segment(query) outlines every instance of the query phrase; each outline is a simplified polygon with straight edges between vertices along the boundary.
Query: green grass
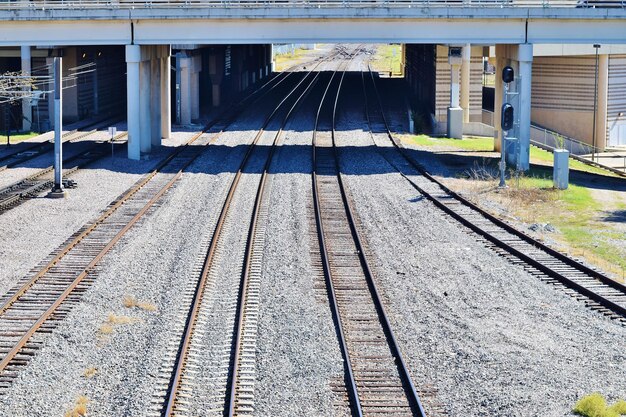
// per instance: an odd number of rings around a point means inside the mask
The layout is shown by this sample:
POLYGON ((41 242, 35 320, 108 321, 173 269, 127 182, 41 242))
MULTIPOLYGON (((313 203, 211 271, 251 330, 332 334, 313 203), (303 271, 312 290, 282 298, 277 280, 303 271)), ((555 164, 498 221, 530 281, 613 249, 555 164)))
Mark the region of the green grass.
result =
POLYGON ((582 416, 589 417, 618 417, 622 415, 626 415, 626 401, 621 400, 610 406, 608 406, 604 397, 599 393, 594 393, 584 397, 577 402, 573 409, 574 412, 582 416))
MULTIPOLYGON (((13 144, 26 140, 39 135, 39 133, 31 132, 27 132, 29 133, 11 134, 10 137, 10 143, 13 144)), ((0 135, 0 144, 7 144, 7 136, 5 135, 0 135)))
POLYGON ((372 60, 372 68, 377 71, 382 72, 389 72, 390 70, 395 74, 400 74, 402 70, 401 64, 402 58, 402 47, 398 44, 387 44, 383 45, 379 45, 376 54, 372 60))
MULTIPOLYGON (((460 150, 474 151, 478 152, 485 151, 494 151, 493 138, 489 137, 465 137, 461 140, 446 138, 436 138, 422 134, 420 135, 412 135, 408 136, 409 140, 414 143, 421 146, 432 147, 439 146, 453 148, 457 148, 460 150)), ((616 175, 608 171, 601 169, 570 158, 569 162, 569 166, 571 170, 591 173, 601 175, 615 177, 616 175)), ((553 153, 534 146, 530 147, 530 157, 531 163, 535 163, 553 165, 553 153)))
POLYGON ((276 55, 274 59, 275 63, 275 70, 279 72, 285 70, 294 65, 305 61, 307 56, 311 51, 299 48, 296 48, 293 54, 291 53, 276 55))
POLYGON ((485 137, 467 137, 461 140, 448 138, 436 138, 421 134, 422 135, 410 135, 409 140, 418 145, 429 147, 434 147, 438 146, 445 147, 457 148, 461 150, 478 151, 493 151, 493 138, 485 137))

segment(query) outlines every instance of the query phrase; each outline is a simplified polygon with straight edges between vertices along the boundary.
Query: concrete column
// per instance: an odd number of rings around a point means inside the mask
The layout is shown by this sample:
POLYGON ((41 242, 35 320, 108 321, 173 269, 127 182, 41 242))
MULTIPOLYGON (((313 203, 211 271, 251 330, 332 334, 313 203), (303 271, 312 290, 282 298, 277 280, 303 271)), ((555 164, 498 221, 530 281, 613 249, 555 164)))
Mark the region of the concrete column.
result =
POLYGON ((151 93, 151 69, 150 60, 140 62, 140 95, 139 100, 140 110, 139 114, 140 124, 140 148, 142 153, 149 153, 151 150, 151 93))
POLYGON ((459 77, 460 65, 455 63, 451 63, 451 67, 450 106, 447 110, 447 136, 450 138, 462 139, 463 127, 463 109, 460 108, 459 95, 459 77))
POLYGON ((140 91, 140 72, 139 68, 141 59, 141 50, 139 45, 126 45, 127 79, 127 113, 128 135, 128 159, 139 160, 141 155, 141 149, 140 145, 141 141, 140 134, 141 130, 140 125, 140 107, 139 103, 140 91))
POLYGON ((608 92, 609 70, 609 54, 599 54, 598 69, 598 88, 596 124, 596 141, 597 147, 603 150, 606 146, 608 142, 607 132, 608 114, 608 92))
POLYGON ((190 72, 191 68, 191 58, 181 54, 176 58, 179 62, 178 68, 180 73, 180 125, 190 125, 192 117, 191 110, 191 76, 190 72))
POLYGON ((171 134, 171 61, 168 50, 166 57, 161 58, 160 62, 161 64, 160 86, 161 90, 160 94, 161 100, 161 139, 169 138, 171 134))
POLYGON ((471 59, 471 44, 466 44, 463 48, 462 56, 461 75, 460 101, 460 105, 463 110, 463 123, 470 123, 470 81, 471 59))
POLYGON ((519 153, 517 156, 517 168, 525 171, 529 169, 530 138, 531 132, 531 96, 532 74, 533 44, 520 44, 518 48, 519 75, 520 79, 519 84, 519 120, 520 124, 519 129, 519 153))
POLYGON ((150 89, 150 95, 151 99, 150 102, 151 124, 151 144, 153 147, 157 147, 161 145, 161 139, 162 137, 161 128, 161 65, 160 58, 155 57, 150 60, 150 80, 151 84, 150 89))
MULTIPOLYGON (((27 97, 22 100, 22 130, 27 131, 31 131, 32 121, 32 113, 31 98, 27 97)), ((31 76, 31 50, 30 46, 21 46, 21 68, 23 76, 31 76)), ((27 93, 31 91, 30 85, 29 87, 24 87, 24 91, 27 93)))
POLYGON ((504 93, 502 81, 502 70, 507 64, 506 49, 506 45, 498 44, 495 49, 496 60, 494 102, 494 113, 493 117, 494 127, 494 151, 501 151, 501 139, 502 141, 501 132, 501 109, 503 102, 503 95, 504 93))
POLYGON ((199 119, 200 115, 200 85, 199 74, 202 68, 202 60, 200 55, 197 55, 192 58, 192 67, 190 84, 191 92, 191 116, 192 120, 199 119))

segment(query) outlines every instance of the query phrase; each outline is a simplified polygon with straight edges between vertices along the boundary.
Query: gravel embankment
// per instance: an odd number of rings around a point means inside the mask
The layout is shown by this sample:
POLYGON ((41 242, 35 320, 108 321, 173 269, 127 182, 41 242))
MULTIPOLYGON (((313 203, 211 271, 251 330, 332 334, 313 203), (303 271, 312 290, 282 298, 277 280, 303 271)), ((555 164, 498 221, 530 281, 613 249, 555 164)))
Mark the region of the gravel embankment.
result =
MULTIPOLYGON (((306 115, 299 113, 286 130, 283 143, 275 157, 271 170, 272 180, 270 207, 263 259, 263 275, 260 291, 260 310, 257 346, 257 382, 255 388, 255 416, 342 415, 346 410, 337 407, 335 395, 331 390, 331 381, 341 381, 343 374, 343 363, 324 287, 315 289, 323 284, 323 274, 314 269, 313 262, 320 262, 311 255, 312 245, 316 245, 314 224, 309 223, 313 214, 311 198, 311 146, 314 111, 308 105, 306 115)), ((312 94, 308 100, 318 102, 317 94, 312 94)))
POLYGON ((241 117, 231 130, 226 132, 190 167, 177 184, 149 214, 126 235, 100 263, 97 279, 81 302, 45 341, 45 345, 0 402, 0 415, 25 416, 59 416, 70 408, 76 397, 84 393, 90 400, 88 416, 130 416, 151 415, 152 403, 164 355, 172 352, 168 342, 172 339, 171 330, 179 319, 183 291, 190 281, 197 279, 191 271, 201 253, 199 244, 211 234, 229 185, 249 142, 260 124, 258 115, 247 114, 241 117), (154 304, 156 311, 124 308, 123 301, 126 295, 154 304), (128 324, 114 324, 111 334, 101 332, 110 314, 138 320, 128 324), (84 371, 96 367, 97 373, 92 378, 84 377, 84 371))
POLYGON ((0 415, 25 416, 59 416, 69 409, 77 396, 84 394, 90 399, 88 416, 132 416, 147 415, 163 356, 168 350, 169 330, 179 314, 182 288, 193 278, 191 268, 199 254, 198 244, 208 232, 207 225, 214 223, 228 184, 245 149, 240 145, 250 139, 245 132, 228 132, 199 158, 172 190, 167 193, 162 203, 127 234, 101 262, 95 283, 54 333, 45 339, 45 346, 22 373, 0 404, 0 415), (110 314, 132 317, 136 322, 114 325, 112 334, 103 334, 100 329, 110 314), (122 301, 126 295, 154 304, 156 312, 125 308, 122 301), (95 376, 88 378, 82 374, 91 366, 97 369, 95 376))
MULTIPOLYGON (((626 367, 626 355, 623 350, 626 328, 607 319, 508 262, 480 244, 453 220, 448 218, 423 198, 376 153, 368 136, 357 131, 345 132, 339 134, 339 143, 352 146, 349 152, 342 152, 342 169, 367 241, 380 290, 384 294, 390 319, 416 383, 434 386, 438 391, 438 400, 452 416, 506 415, 517 416, 568 416, 575 401, 585 394, 598 390, 613 400, 623 394, 626 388, 623 372, 626 367)), ((363 116, 355 113, 350 120, 359 120, 363 116)))
POLYGON ((40 197, 28 200, 0 215, 0 228, 3 232, 0 236, 0 257, 3 261, 0 265, 0 293, 4 294, 15 282, 66 240, 72 234, 86 223, 97 218, 99 214, 113 200, 131 186, 155 165, 169 150, 166 146, 151 154, 150 160, 136 161, 130 164, 126 158, 119 156, 105 158, 75 173, 72 177, 78 184, 77 188, 68 190, 68 198, 59 200, 45 198, 45 191, 40 197))

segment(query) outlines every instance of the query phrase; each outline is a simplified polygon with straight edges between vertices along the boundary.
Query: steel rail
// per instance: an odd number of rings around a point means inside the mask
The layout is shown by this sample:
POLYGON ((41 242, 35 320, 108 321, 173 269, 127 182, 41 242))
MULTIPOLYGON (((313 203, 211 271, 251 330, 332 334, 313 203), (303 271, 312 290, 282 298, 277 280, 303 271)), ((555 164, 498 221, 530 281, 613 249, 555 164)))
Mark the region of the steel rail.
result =
POLYGON ((356 381, 352 369, 352 365, 343 328, 338 306, 336 302, 336 298, 334 286, 331 279, 331 271, 326 244, 324 237, 324 229, 319 201, 317 176, 315 170, 317 158, 316 151, 316 143, 319 118, 327 95, 337 71, 335 71, 332 75, 320 101, 316 116, 313 133, 312 145, 312 164, 313 168, 312 177, 312 191, 316 221, 318 232, 318 241, 320 248, 320 252, 325 279, 329 294, 331 311, 336 325, 338 335, 343 358, 345 363, 349 381, 348 394, 353 410, 360 417, 364 415, 360 404, 356 381))
MULTIPOLYGON (((174 175, 132 218, 96 255, 72 282, 39 318, 22 335, 0 362, 0 373, 4 371, 15 357, 30 339, 55 312, 85 278, 96 265, 125 234, 176 182, 181 177, 184 170, 203 153, 199 150, 192 155, 174 175)), ((210 123, 204 130, 196 134, 157 165, 155 169, 140 180, 111 206, 92 224, 85 230, 73 239, 45 266, 33 277, 25 283, 0 306, 0 317, 4 315, 10 308, 19 299, 56 264, 77 245, 150 181, 177 156, 187 149, 207 131, 219 123, 219 117, 210 123)), ((244 99, 239 105, 239 107, 249 99, 255 97, 263 89, 274 82, 278 77, 274 77, 257 90, 244 99)), ((225 128, 221 128, 204 147, 211 145, 223 132, 225 128)), ((238 112, 236 105, 234 113, 227 121, 227 126, 231 124, 237 116, 238 112)), ((287 78, 288 74, 280 79, 275 85, 271 86, 270 91, 287 78)), ((227 109, 226 113, 233 109, 227 109)))
POLYGON ((280 127, 275 136, 268 157, 264 166, 260 182, 255 199, 252 216, 252 221, 249 228, 246 244, 246 248, 244 256, 244 265, 238 299, 237 315, 235 324, 236 332, 233 344, 234 348, 233 356, 233 363, 230 376, 229 407, 228 416, 233 417, 236 415, 237 377, 239 370, 239 359, 242 342, 246 302, 248 291, 248 283, 251 271, 252 253, 254 246, 254 237, 256 233, 257 225, 263 199, 265 195, 268 176, 278 142, 283 133, 284 129, 292 115, 299 107, 310 92, 320 76, 320 72, 317 72, 315 76, 288 111, 282 121, 280 127))
MULTIPOLYGON (((395 360, 395 364, 406 396, 413 414, 422 417, 426 416, 413 382, 398 345, 373 278, 373 274, 369 266, 350 202, 345 189, 339 164, 339 157, 336 144, 336 115, 338 102, 345 73, 343 70, 337 90, 332 109, 331 133, 333 158, 342 202, 344 207, 352 237, 357 249, 357 254, 363 269, 365 279, 379 320, 383 331, 387 339, 387 344, 395 360)), ((336 293, 332 279, 332 275, 321 212, 319 184, 317 178, 315 149, 316 145, 316 134, 320 111, 318 110, 314 135, 313 157, 314 163, 313 181, 315 212, 323 266, 332 310, 336 321, 339 325, 340 340, 350 382, 350 388, 349 393, 358 416, 363 416, 363 410, 360 402, 356 379, 352 371, 352 364, 345 336, 342 327, 336 293)), ((324 101, 322 98, 320 109, 324 101)))
MULTIPOLYGON (((422 166, 406 153, 406 149, 399 145, 391 132, 383 110, 382 101, 371 68, 368 68, 386 131, 386 135, 395 148, 414 169, 450 196, 504 230, 527 243, 580 272, 621 293, 626 295, 626 286, 612 279, 599 271, 592 269, 520 231, 489 213, 447 187, 441 182, 435 178, 422 166)), ((603 306, 623 317, 626 317, 626 308, 612 301, 592 290, 578 283, 497 237, 444 204, 422 187, 417 184, 406 175, 391 161, 384 154, 383 156, 416 190, 439 208, 476 233, 540 271, 546 275, 556 279, 562 284, 597 302, 603 306)))
MULTIPOLYGON (((34 143, 7 155, 0 156, 0 164, 17 157, 17 160, 0 165, 0 172, 17 165, 45 154, 53 148, 53 138, 50 140, 45 140, 41 142, 34 143), (41 148, 33 154, 24 155, 19 157, 20 154, 29 152, 31 149, 41 148)), ((83 138, 96 132, 98 129, 106 126, 105 122, 109 122, 111 119, 100 120, 95 121, 82 127, 83 128, 96 127, 88 132, 79 131, 78 129, 74 129, 63 134, 62 135, 63 143, 83 138)), ((14 145, 19 147, 19 144, 14 145)))
POLYGON ((231 182, 227 196, 222 206, 201 271, 200 277, 196 285, 195 291, 185 323, 184 330, 178 350, 166 396, 166 400, 163 408, 162 415, 168 417, 174 415, 179 390, 182 380, 191 341, 204 294, 208 276, 213 264, 218 245, 228 212, 244 169, 250 157, 267 126, 277 113, 287 101, 307 79, 320 64, 319 62, 301 81, 296 84, 267 117, 247 150, 235 176, 231 182))

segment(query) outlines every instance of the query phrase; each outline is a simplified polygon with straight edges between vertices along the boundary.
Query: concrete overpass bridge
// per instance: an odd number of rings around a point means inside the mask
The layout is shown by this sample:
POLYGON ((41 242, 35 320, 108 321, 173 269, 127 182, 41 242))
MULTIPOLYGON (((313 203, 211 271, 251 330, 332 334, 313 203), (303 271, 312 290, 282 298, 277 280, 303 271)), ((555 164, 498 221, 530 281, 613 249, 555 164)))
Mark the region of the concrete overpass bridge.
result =
MULTIPOLYGON (((112 0, 23 1, 0 3, 0 46, 22 46, 22 54, 29 54, 30 46, 83 45, 126 45, 129 142, 129 158, 136 159, 170 133, 170 45, 304 43, 322 42, 345 43, 389 43, 468 45, 496 45, 497 70, 506 65, 513 65, 519 75, 519 127, 520 153, 515 159, 521 168, 527 168, 530 131, 530 109, 533 45, 562 43, 575 44, 626 44, 626 2, 621 1, 571 0, 469 0, 307 1, 276 0, 260 1, 220 1, 216 0, 182 1, 157 0, 140 2, 112 0)), ((496 129, 499 122, 498 111, 503 92, 496 90, 496 129)), ((193 68, 193 61, 183 62, 183 68, 193 68)))

